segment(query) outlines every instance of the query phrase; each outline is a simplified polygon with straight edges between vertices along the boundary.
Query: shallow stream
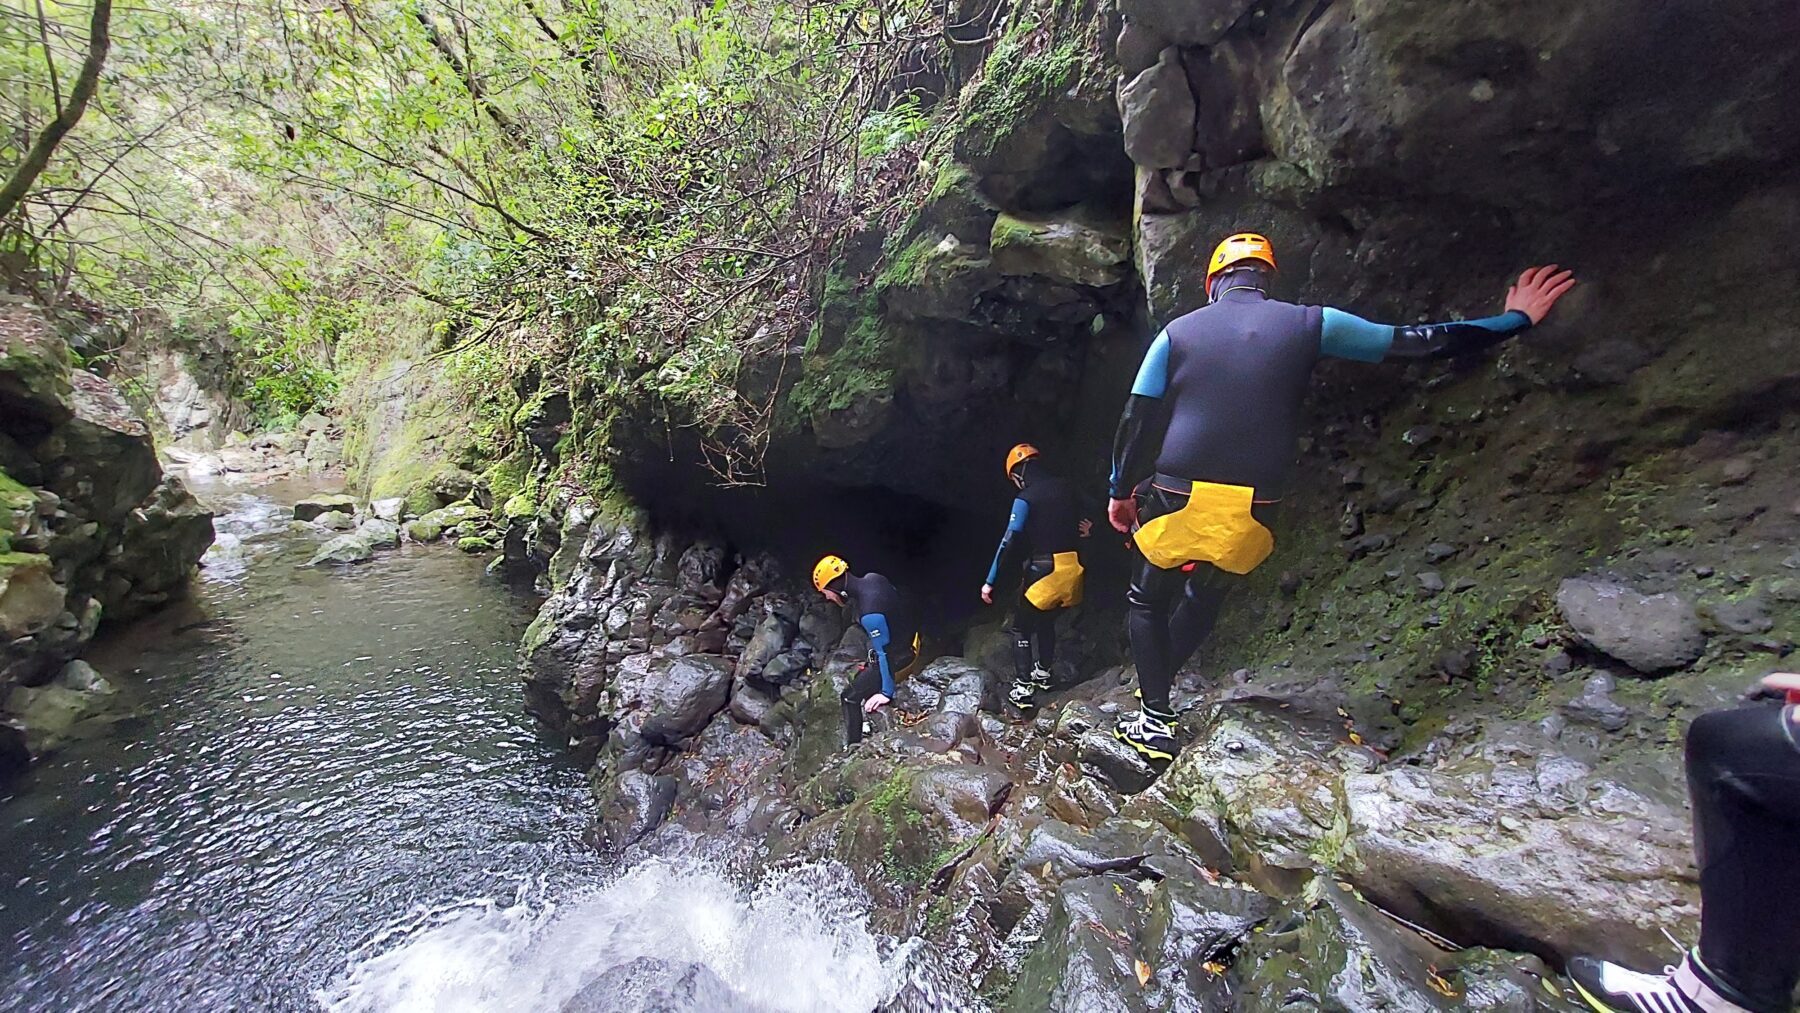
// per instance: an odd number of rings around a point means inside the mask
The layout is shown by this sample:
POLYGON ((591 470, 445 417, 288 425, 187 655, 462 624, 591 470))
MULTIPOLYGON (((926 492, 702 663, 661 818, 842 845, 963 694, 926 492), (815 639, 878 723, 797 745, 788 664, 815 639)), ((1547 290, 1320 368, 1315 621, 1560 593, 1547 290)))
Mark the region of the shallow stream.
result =
POLYGON ((703 863, 649 862, 619 873, 585 841, 592 812, 585 775, 522 714, 513 650, 535 604, 482 572, 481 561, 445 547, 410 546, 342 572, 300 567, 320 538, 292 530, 279 490, 199 489, 220 513, 218 534, 192 601, 101 644, 88 658, 119 685, 125 717, 49 759, 0 800, 0 931, 11 954, 0 966, 0 1007, 22 1010, 633 1010, 638 1009, 869 1010, 895 991, 905 952, 868 934, 865 902, 827 870, 803 870, 747 885, 703 863))

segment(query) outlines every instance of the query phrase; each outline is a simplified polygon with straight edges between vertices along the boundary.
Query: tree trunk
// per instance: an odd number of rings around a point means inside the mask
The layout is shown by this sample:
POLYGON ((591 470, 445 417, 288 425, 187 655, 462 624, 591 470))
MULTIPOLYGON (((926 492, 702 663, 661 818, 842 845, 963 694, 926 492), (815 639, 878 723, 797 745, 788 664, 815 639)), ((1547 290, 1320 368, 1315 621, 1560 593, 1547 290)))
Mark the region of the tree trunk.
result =
POLYGON ((89 49, 67 103, 52 122, 46 126, 0 192, 0 220, 6 219, 28 193, 61 141, 78 123, 97 88, 100 74, 110 46, 110 17, 113 0, 95 0, 91 21, 89 49))

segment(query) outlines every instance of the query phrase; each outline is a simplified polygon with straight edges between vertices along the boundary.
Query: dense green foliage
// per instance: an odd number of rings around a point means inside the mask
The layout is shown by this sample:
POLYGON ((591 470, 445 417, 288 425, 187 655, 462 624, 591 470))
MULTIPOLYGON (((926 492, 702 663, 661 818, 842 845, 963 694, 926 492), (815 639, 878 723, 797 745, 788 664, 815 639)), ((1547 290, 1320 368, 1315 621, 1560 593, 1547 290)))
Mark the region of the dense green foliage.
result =
MULTIPOLYGON (((7 284, 42 299, 116 311, 154 308, 174 333, 221 344, 238 357, 244 397, 271 419, 329 405, 341 378, 340 348, 359 331, 384 329, 392 305, 421 298, 444 309, 435 342, 454 372, 505 376, 523 398, 542 385, 580 395, 591 442, 603 443, 607 418, 627 398, 655 406, 664 424, 700 426, 716 471, 726 480, 753 480, 775 406, 739 393, 736 370, 746 348, 798 343, 841 235, 885 213, 916 166, 930 98, 898 82, 930 71, 940 30, 929 3, 622 0, 448 3, 434 0, 309 5, 199 2, 162 9, 122 8, 113 16, 114 43, 94 109, 63 144, 19 212, 1 224, 7 284)), ((55 114, 62 70, 85 45, 86 4, 49 4, 0 16, 0 71, 8 81, 6 115, 25 129, 0 138, 0 166, 15 162, 34 125, 55 114)))

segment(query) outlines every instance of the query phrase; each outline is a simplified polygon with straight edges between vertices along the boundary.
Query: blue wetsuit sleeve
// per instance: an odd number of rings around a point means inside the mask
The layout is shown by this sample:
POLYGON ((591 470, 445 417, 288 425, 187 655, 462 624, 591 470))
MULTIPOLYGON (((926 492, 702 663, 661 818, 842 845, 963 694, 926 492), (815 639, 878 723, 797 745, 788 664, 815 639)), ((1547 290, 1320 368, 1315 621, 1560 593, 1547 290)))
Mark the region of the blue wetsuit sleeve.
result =
POLYGON ((883 694, 891 699, 895 691, 894 675, 889 657, 888 649, 891 639, 887 618, 883 613, 865 614, 861 619, 861 623, 869 635, 871 647, 876 656, 882 678, 883 694))
POLYGON ((1128 497, 1133 484, 1141 477, 1152 454, 1151 445, 1160 428, 1151 424, 1160 414, 1161 402, 1167 391, 1169 375, 1170 339, 1166 329, 1159 333, 1146 351, 1116 432, 1109 483, 1109 495, 1116 499, 1128 497))
POLYGON ((1009 549, 1024 530, 1029 511, 1029 504, 1024 498, 1016 498, 1012 506, 1008 524, 990 567, 985 583, 991 586, 997 582, 1004 558, 1009 549))
POLYGON ((1132 395, 1153 398, 1162 398, 1166 391, 1168 381, 1169 337, 1165 329, 1158 334, 1145 353, 1131 390, 1132 395))
POLYGON ((1415 358, 1453 356, 1479 350, 1526 330, 1532 325, 1529 316, 1518 310, 1476 320, 1399 326, 1376 323, 1331 307, 1325 307, 1322 314, 1320 351, 1322 355, 1362 362, 1379 362, 1389 358, 1415 358))

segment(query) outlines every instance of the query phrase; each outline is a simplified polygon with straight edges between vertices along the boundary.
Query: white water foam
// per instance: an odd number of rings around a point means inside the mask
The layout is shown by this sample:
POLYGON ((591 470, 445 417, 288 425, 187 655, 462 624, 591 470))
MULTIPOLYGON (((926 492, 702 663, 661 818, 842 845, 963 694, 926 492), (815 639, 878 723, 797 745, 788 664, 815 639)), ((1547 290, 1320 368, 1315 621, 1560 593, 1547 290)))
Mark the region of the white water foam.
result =
POLYGON ((602 887, 559 904, 522 898, 510 905, 482 902, 434 911, 372 942, 339 980, 316 997, 332 1013, 551 1010, 609 1013, 647 1009, 740 1011, 744 1013, 867 1013, 893 998, 906 983, 906 967, 917 946, 882 940, 868 928, 868 899, 840 866, 812 865, 774 872, 748 888, 712 862, 651 859, 632 867, 602 887))

